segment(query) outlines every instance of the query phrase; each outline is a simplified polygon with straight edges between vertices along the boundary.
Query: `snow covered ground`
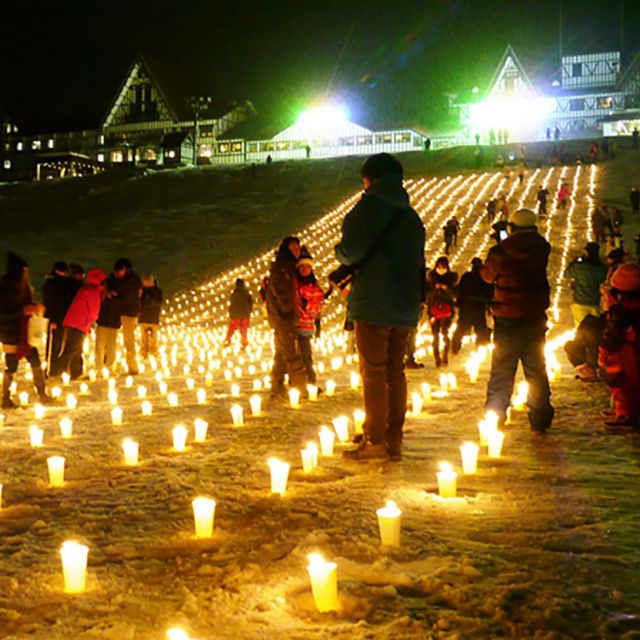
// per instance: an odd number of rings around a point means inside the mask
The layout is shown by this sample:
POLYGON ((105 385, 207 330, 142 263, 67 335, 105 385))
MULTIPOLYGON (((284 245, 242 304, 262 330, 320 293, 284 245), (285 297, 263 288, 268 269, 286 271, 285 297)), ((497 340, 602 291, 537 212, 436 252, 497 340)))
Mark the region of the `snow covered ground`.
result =
MULTIPOLYGON (((350 373, 358 370, 341 329, 344 309, 334 295, 323 321, 323 338, 315 345, 320 384, 336 381, 336 395, 295 408, 269 404, 264 382, 271 348, 265 326, 256 310, 250 351, 220 349, 227 295, 236 276, 246 276, 255 291, 270 255, 264 255, 176 298, 166 308, 173 324, 165 328, 160 357, 128 386, 123 375, 114 380, 124 425, 112 426, 107 380, 88 382, 89 396, 80 395, 78 383, 62 388, 62 399, 71 391, 80 402, 74 411, 61 404, 36 421, 33 397, 26 408, 9 413, 0 434, 0 481, 4 484, 0 526, 0 638, 163 640, 169 627, 179 626, 197 639, 326 638, 640 638, 640 560, 637 549, 638 437, 605 436, 597 412, 608 405, 606 387, 577 383, 560 349, 557 354, 564 369, 553 387, 556 421, 546 438, 530 434, 524 413, 515 412, 499 461, 481 455, 477 475, 462 476, 458 446, 465 440, 477 440, 488 366, 485 360, 478 383, 471 384, 463 367, 473 348, 469 343, 451 366, 459 387, 427 403, 419 416, 408 415, 403 462, 343 462, 339 447, 310 474, 302 473, 300 450, 336 417, 361 407, 361 391, 350 389, 350 373), (319 614, 315 611, 306 568, 308 552, 318 551, 338 565, 340 612, 319 614), (79 595, 64 594, 59 547, 68 538, 89 545, 88 591, 79 595), (401 548, 394 550, 380 546, 376 512, 390 498, 403 510, 401 548), (199 494, 217 500, 213 538, 195 540, 191 502, 199 494), (458 499, 439 499, 435 473, 444 459, 460 473, 458 499), (274 455, 292 464, 285 496, 271 495, 267 459, 274 455), (65 487, 49 488, 46 459, 54 454, 66 457, 65 487), (140 443, 140 465, 124 467, 121 444, 126 436, 140 443), (190 428, 186 452, 173 450, 171 431, 178 422, 190 428), (249 401, 256 379, 262 382, 263 417, 250 417, 249 401), (38 423, 44 430, 44 446, 35 449, 29 445, 29 425, 38 423), (209 421, 207 441, 194 443, 193 420, 209 421), (246 426, 233 427, 229 410, 234 403, 243 406, 246 426), (57 422, 66 416, 73 420, 73 438, 62 439, 57 422), (145 385, 153 415, 142 416, 138 385, 145 385), (158 381, 178 395, 179 405, 172 408, 158 381), (206 390, 206 404, 197 404, 196 390, 206 390), (240 385, 240 397, 231 397, 232 383, 240 385)), ((490 244, 484 206, 490 196, 505 192, 513 206, 533 205, 537 185, 544 181, 555 191, 562 178, 574 186, 570 210, 552 213, 542 230, 554 246, 549 273, 554 287, 552 338, 570 328, 566 286, 560 275, 570 258, 591 236, 588 214, 602 185, 596 168, 544 168, 528 175, 523 185, 494 172, 412 180, 407 186, 427 228, 429 263, 442 252, 442 224, 454 211, 463 224, 453 268, 464 271, 473 255, 484 255, 490 244)), ((302 232, 322 280, 333 264, 332 252, 343 216, 359 195, 355 195, 302 232)), ((429 357, 427 332, 419 337, 425 369, 408 372, 410 392, 420 392, 425 381, 437 390, 440 378, 429 357)), ((21 378, 18 391, 33 389, 21 378)))

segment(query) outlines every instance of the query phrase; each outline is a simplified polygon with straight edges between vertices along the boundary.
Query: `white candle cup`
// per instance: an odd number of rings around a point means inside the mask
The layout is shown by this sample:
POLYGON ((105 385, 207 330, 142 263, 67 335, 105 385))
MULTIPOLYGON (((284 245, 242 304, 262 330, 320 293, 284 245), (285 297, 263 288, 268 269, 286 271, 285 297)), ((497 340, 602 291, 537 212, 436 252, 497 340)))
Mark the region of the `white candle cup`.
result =
POLYGON ((192 378, 187 378, 185 381, 186 386, 188 390, 194 390, 195 386, 195 380, 192 378))
POLYGON ((289 391, 289 395, 290 405, 293 408, 300 408, 300 395, 301 395, 299 390, 295 388, 291 388, 289 391))
POLYGON ((422 383, 421 388, 421 392, 424 402, 427 403, 431 401, 432 400, 431 391, 431 386, 427 383, 422 383))
POLYGON ((20 406, 24 407, 28 405, 29 397, 29 396, 28 392, 24 391, 19 393, 19 402, 20 406))
POLYGON ((196 391, 196 397, 198 405, 202 405, 206 404, 206 390, 201 388, 196 391))
POLYGON ((182 425, 176 425, 172 431, 173 439, 173 446, 174 450, 182 452, 186 449, 186 441, 188 433, 187 429, 182 425))
POLYGON ((167 640, 192 640, 188 634, 182 629, 177 627, 173 627, 175 628, 168 629, 166 633, 167 637, 167 640))
POLYGON ((196 538, 200 539, 211 538, 213 534, 214 522, 214 517, 216 504, 215 500, 203 497, 198 497, 192 501, 193 513, 194 513, 195 533, 196 538))
POLYGON ((381 541, 383 545, 398 547, 400 546, 401 518, 402 512, 393 500, 388 500, 385 507, 377 510, 377 514, 381 541))
POLYGON ((480 362, 476 358, 472 358, 465 363, 465 368, 469 377, 471 383, 473 384, 477 383, 479 375, 480 362))
POLYGON ((47 457, 47 462, 49 477, 49 482, 51 487, 64 487, 64 478, 65 458, 60 456, 53 456, 48 458, 47 457))
POLYGON ((261 416, 262 413, 261 408, 261 397, 257 395, 252 395, 249 400, 252 416, 257 417, 261 416))
POLYGON ((257 391, 261 391, 263 385, 262 380, 258 379, 254 379, 252 385, 253 390, 259 392, 257 391))
POLYGON ((73 426, 73 422, 69 417, 65 417, 60 420, 59 425, 61 436, 64 439, 68 439, 72 437, 73 426))
POLYGON ((125 438, 122 444, 124 459, 124 464, 127 466, 135 466, 138 464, 139 454, 139 443, 129 438, 125 438))
POLYGON ((111 411, 111 417, 113 426, 121 426, 123 423, 123 412, 122 408, 115 406, 111 411))
POLYGON ((348 420, 347 416, 342 415, 336 418, 332 421, 336 434, 340 443, 345 443, 349 441, 349 433, 348 420))
POLYGON ((93 369, 89 371, 89 380, 93 383, 97 381, 97 372, 93 369))
POLYGON ((240 386, 237 384, 232 384, 230 390, 231 388, 230 393, 232 397, 240 397, 240 386))
POLYGON ((329 457, 333 456, 334 445, 335 437, 335 432, 329 429, 324 425, 319 432, 320 448, 321 454, 325 457, 329 457))
POLYGON ((63 386, 69 386, 70 380, 70 374, 66 372, 64 372, 61 374, 61 378, 63 386))
POLYGON ((313 471, 314 467, 313 460, 314 456, 313 452, 307 448, 301 450, 302 465, 304 473, 309 473, 313 471))
POLYGON ((314 442, 308 442, 306 447, 309 452, 311 456, 313 468, 316 468, 318 465, 318 453, 319 455, 318 445, 314 442))
POLYGON ((151 416, 152 414, 152 404, 150 401, 146 400, 141 403, 141 411, 143 416, 151 416))
POLYGON ((142 385, 140 385, 137 390, 137 395, 139 399, 143 400, 146 398, 147 394, 147 390, 146 386, 142 385))
POLYGON ((67 397, 66 402, 67 408, 71 410, 75 410, 77 407, 77 400, 73 394, 68 394, 67 397))
POLYGON ((224 376, 225 380, 229 382, 232 379, 233 375, 232 371, 228 369, 227 368, 224 372, 224 376))
POLYGON ((31 425, 29 428, 30 443, 32 447, 41 447, 43 443, 43 439, 44 431, 35 425, 31 425))
POLYGON ((460 447, 462 461, 463 473, 466 475, 471 475, 477 473, 477 463, 479 448, 474 442, 465 442, 460 447))
POLYGON ((271 493, 276 493, 284 496, 286 489, 288 476, 290 467, 289 463, 281 461, 276 458, 269 458, 268 463, 270 468, 271 480, 271 493))
POLYGON ((353 390, 357 390, 359 386, 360 382, 360 376, 357 372, 353 371, 351 372, 350 373, 350 388, 353 390))
POLYGON ((318 400, 318 387, 315 385, 311 384, 307 384, 307 388, 308 396, 310 401, 314 402, 318 400))
POLYGON ((436 473, 440 498, 454 498, 457 494, 457 474, 448 463, 440 463, 440 471, 436 473))
POLYGON ((79 388, 79 394, 83 396, 85 396, 89 395, 89 387, 87 383, 85 382, 81 382, 79 388))
POLYGON ((423 403, 423 399, 421 394, 414 392, 411 394, 412 404, 412 413, 414 417, 419 417, 422 411, 423 403))
POLYGON ((511 407, 508 407, 506 413, 505 425, 509 425, 513 424, 512 413, 511 407))
POLYGON ((167 383, 163 380, 161 380, 158 384, 158 389, 160 394, 165 396, 168 392, 168 387, 167 383))
POLYGON ((179 400, 178 395, 174 392, 170 392, 167 396, 168 403, 170 407, 175 407, 179 406, 179 400))
POLYGON ((458 388, 457 379, 454 373, 449 373, 448 376, 448 385, 449 389, 454 390, 458 388))
POLYGON ((230 410, 234 427, 240 427, 244 425, 243 410, 241 406, 236 404, 232 406, 230 410))
POLYGON ((316 607, 319 612, 337 611, 339 607, 338 601, 337 578, 337 564, 330 562, 326 562, 320 554, 313 553, 308 556, 309 564, 307 568, 309 574, 314 602, 316 607))
POLYGON ((34 406, 34 418, 37 420, 43 419, 45 415, 46 411, 45 407, 39 403, 34 406))
POLYGON ((355 409, 353 413, 354 430, 356 434, 363 434, 363 426, 366 416, 364 411, 360 409, 355 409))
POLYGON ((65 592, 71 594, 81 593, 85 591, 86 585, 88 547, 72 541, 65 541, 60 549, 60 553, 62 561, 65 588, 65 592))
POLYGON ((202 419, 194 419, 194 441, 197 443, 202 443, 206 441, 208 426, 208 422, 202 419))
POLYGON ((62 393, 62 389, 58 386, 54 386, 51 390, 51 396, 56 399, 61 397, 62 393))
POLYGON ((116 383, 116 382, 115 378, 112 378, 108 380, 108 387, 109 391, 115 391, 116 383))
POLYGON ((326 385, 325 391, 327 396, 330 397, 334 395, 336 390, 336 384, 334 380, 327 380, 326 385))
POLYGON ((128 388, 132 388, 133 386, 134 380, 132 376, 126 376, 125 381, 125 387, 128 388))
POLYGON ((501 453, 505 436, 504 432, 500 431, 496 429, 488 435, 488 457, 493 459, 497 459, 501 457, 501 453))
POLYGON ((449 379, 446 373, 441 373, 439 376, 439 381, 441 390, 443 391, 447 391, 448 389, 449 383, 449 379))
POLYGON ((210 372, 208 372, 205 376, 205 386, 207 387, 211 387, 213 384, 213 374, 210 372))

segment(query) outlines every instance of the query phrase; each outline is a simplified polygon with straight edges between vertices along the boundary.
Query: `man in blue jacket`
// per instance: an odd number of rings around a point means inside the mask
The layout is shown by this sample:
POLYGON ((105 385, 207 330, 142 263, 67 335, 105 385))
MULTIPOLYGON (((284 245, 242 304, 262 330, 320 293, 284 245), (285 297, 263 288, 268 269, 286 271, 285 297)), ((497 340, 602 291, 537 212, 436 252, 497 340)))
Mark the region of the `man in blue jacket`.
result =
POLYGON ((389 154, 381 153, 367 158, 361 171, 365 192, 362 198, 346 216, 342 226, 342 239, 335 249, 338 261, 353 271, 348 309, 348 319, 354 321, 356 339, 364 390, 365 421, 363 427, 365 436, 357 449, 345 452, 345 457, 358 460, 390 457, 395 460, 400 458, 407 399, 406 377, 404 371, 404 357, 408 333, 417 326, 421 302, 424 298, 424 260, 425 228, 420 218, 410 205, 409 197, 402 184, 403 168, 399 161, 389 154))

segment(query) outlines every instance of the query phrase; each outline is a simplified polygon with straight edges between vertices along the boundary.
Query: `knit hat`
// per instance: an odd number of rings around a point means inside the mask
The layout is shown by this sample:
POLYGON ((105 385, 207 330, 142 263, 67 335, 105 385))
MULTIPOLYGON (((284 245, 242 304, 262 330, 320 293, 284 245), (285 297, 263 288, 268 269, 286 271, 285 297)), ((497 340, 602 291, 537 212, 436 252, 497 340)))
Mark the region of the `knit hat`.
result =
POLYGON ((302 257, 297 261, 296 265, 296 269, 299 269, 302 265, 307 265, 313 268, 313 262, 311 258, 309 257, 302 257))
POLYGON ((520 209, 511 214, 508 221, 509 225, 518 229, 531 229, 536 227, 536 214, 532 211, 528 209, 520 209))
POLYGON ((610 283, 612 287, 623 293, 640 293, 640 266, 636 263, 626 263, 619 266, 611 277, 610 283))
POLYGON ((28 267, 28 263, 21 257, 13 252, 9 251, 7 253, 7 265, 6 269, 8 275, 22 275, 23 270, 28 267))
POLYGON ((402 179, 403 177, 403 168, 400 162, 392 155, 388 153, 379 153, 368 157, 362 166, 361 171, 361 177, 374 180, 384 175, 394 175, 402 179))

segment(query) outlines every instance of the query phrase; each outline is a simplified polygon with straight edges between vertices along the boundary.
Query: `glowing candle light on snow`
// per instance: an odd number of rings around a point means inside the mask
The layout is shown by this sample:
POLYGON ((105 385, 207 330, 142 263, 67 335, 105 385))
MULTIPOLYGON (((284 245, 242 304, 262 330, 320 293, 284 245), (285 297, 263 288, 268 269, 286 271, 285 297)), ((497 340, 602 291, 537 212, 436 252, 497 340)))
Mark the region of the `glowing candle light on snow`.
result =
POLYGON ((276 458, 270 458, 268 461, 271 477, 271 493, 276 493, 284 496, 286 490, 287 482, 290 466, 291 465, 276 458))
POLYGON ((239 397, 240 395, 240 387, 238 384, 234 383, 233 385, 232 383, 230 393, 232 397, 239 397))
POLYGON ((116 406, 118 401, 118 392, 113 389, 108 392, 108 398, 109 402, 112 406, 116 406))
POLYGON ((250 397, 249 401, 252 414, 254 417, 258 417, 262 415, 261 406, 261 397, 257 395, 254 395, 250 397))
POLYGON ((244 425, 243 410, 241 406, 235 403, 230 410, 234 427, 240 427, 244 425))
POLYGON ((447 391, 448 389, 449 379, 446 373, 441 373, 439 376, 439 380, 440 386, 442 391, 447 391))
POLYGON ((73 422, 69 417, 65 417, 60 420, 59 424, 61 435, 63 439, 68 439, 72 437, 73 422))
POLYGON ((179 399, 177 393, 173 392, 169 392, 167 396, 168 403, 170 407, 175 407, 179 406, 179 399))
POLYGON ((356 434, 363 434, 363 426, 366 416, 365 412, 360 409, 355 409, 353 412, 354 429, 356 434))
POLYGON ((321 554, 318 553, 308 554, 309 563, 307 567, 310 579, 315 606, 319 612, 337 611, 339 607, 338 602, 337 579, 337 564, 325 561, 321 554))
POLYGON ((300 408, 300 395, 301 397, 300 391, 296 388, 291 388, 288 393, 289 397, 290 405, 293 408, 300 408))
POLYGON ((422 383, 421 387, 421 391, 424 402, 430 402, 432 398, 431 397, 431 386, 427 383, 422 383))
POLYGON ((411 394, 412 400, 412 412, 413 416, 417 417, 421 414, 423 405, 423 399, 421 394, 415 392, 411 394))
POLYGON ((161 380, 158 384, 159 393, 162 395, 166 395, 168 391, 168 387, 167 383, 163 380, 161 380))
POLYGON ((326 385, 326 390, 325 388, 326 394, 329 398, 330 397, 334 395, 336 390, 336 384, 334 380, 327 380, 326 385))
POLYGON ((318 456, 319 452, 317 442, 308 442, 306 449, 310 452, 312 463, 313 468, 316 468, 318 465, 318 456))
POLYGON ((126 376, 125 381, 125 387, 128 388, 132 388, 133 386, 134 381, 132 376, 128 375, 130 376, 126 376))
POLYGON ((173 439, 173 446, 174 450, 182 452, 185 450, 186 445, 186 441, 188 433, 187 429, 182 425, 176 425, 172 431, 173 439))
POLYGON ((511 403, 515 411, 520 411, 524 410, 527 401, 528 393, 528 383, 525 381, 520 381, 517 386, 517 390, 516 394, 512 398, 511 403))
POLYGON ((447 377, 448 379, 448 385, 449 389, 454 390, 458 388, 457 381, 457 379, 454 373, 449 373, 447 377))
POLYGON ((77 400, 73 394, 68 394, 67 397, 66 404, 68 409, 73 410, 77 408, 77 400))
POLYGON ((87 383, 86 382, 82 382, 79 387, 79 394, 83 396, 85 396, 89 395, 89 387, 87 383))
POLYGON ((95 383, 97 380, 97 372, 93 369, 89 371, 89 378, 90 382, 95 383))
POLYGON ((146 400, 141 403, 141 411, 143 416, 148 416, 152 415, 152 404, 150 401, 146 400))
POLYGON ((62 393, 62 389, 60 387, 56 386, 51 389, 51 396, 56 399, 61 397, 62 393))
POLYGON ((70 380, 70 374, 66 372, 63 372, 61 376, 63 386, 69 386, 70 380))
POLYGON ((65 592, 73 594, 84 592, 86 587, 86 572, 88 551, 88 547, 80 544, 74 541, 65 541, 60 549, 60 553, 62 561, 65 588, 65 592))
POLYGON ((463 473, 467 475, 475 474, 477 470, 477 461, 479 449, 478 445, 472 442, 465 442, 460 447, 462 461, 463 473))
POLYGON ((43 419, 45 415, 46 411, 45 407, 39 403, 34 406, 34 418, 37 419, 43 419))
POLYGON ((302 465, 304 473, 309 473, 313 471, 314 467, 313 460, 314 456, 313 452, 308 447, 301 450, 302 465))
POLYGON ((449 498, 456 497, 457 493, 457 474, 448 462, 440 462, 440 471, 436 473, 440 498, 449 498))
POLYGON ((60 456, 53 456, 48 458, 47 457, 47 462, 49 477, 49 482, 51 487, 60 487, 64 486, 64 476, 65 458, 60 456))
POLYGON ((44 431, 35 425, 31 425, 29 428, 30 443, 32 447, 41 447, 43 443, 43 439, 44 431))
POLYGON ((205 376, 205 386, 210 387, 213 385, 213 375, 211 372, 207 372, 207 374, 205 376))
POLYGON ((260 391, 262 388, 262 381, 259 379, 254 379, 253 382, 252 387, 254 391, 260 391))
POLYGON ((24 407, 28 405, 29 397, 29 396, 28 392, 24 391, 19 393, 19 404, 24 407))
POLYGON ((139 443, 129 438, 123 440, 122 446, 124 457, 124 464, 127 466, 135 466, 138 464, 139 448, 139 443))
POLYGON ((333 455, 334 444, 335 438, 335 432, 331 430, 326 426, 322 426, 319 433, 320 447, 321 452, 322 456, 329 457, 333 455))
POLYGON ((360 382, 360 377, 358 373, 354 371, 350 372, 350 386, 352 390, 357 390, 359 386, 360 382))
POLYGON ((399 547, 400 543, 401 520, 402 512, 393 500, 387 500, 386 506, 377 510, 377 514, 381 540, 383 545, 399 547))
POLYGON ((202 443, 206 441, 208 426, 208 422, 202 419, 198 418, 194 420, 194 441, 198 443, 202 443))
POLYGON ((142 400, 146 398, 147 393, 147 389, 145 385, 140 385, 137 390, 137 394, 138 398, 142 400))
POLYGON ((332 420, 333 425, 337 436, 339 441, 342 443, 348 442, 349 438, 348 417, 343 415, 332 420))
POLYGON ((206 402, 206 390, 201 388, 196 391, 197 404, 204 405, 206 402))
POLYGON ((187 378, 185 382, 186 386, 188 390, 193 390, 195 387, 195 380, 192 378, 187 378))
POLYGON ((121 426, 123 423, 123 412, 122 408, 116 406, 111 410, 111 414, 112 424, 115 426, 121 426))
POLYGON ((214 522, 214 516, 216 504, 215 500, 203 497, 198 497, 192 501, 193 512, 194 514, 195 532, 196 538, 200 539, 211 538, 213 534, 214 522))
POLYGON ((487 437, 488 443, 488 454, 489 458, 497 459, 501 457, 501 453, 505 436, 504 432, 494 429, 489 433, 487 437))
POLYGON ((307 384, 307 388, 308 396, 310 401, 317 401, 318 399, 318 387, 315 385, 311 384, 307 384))
POLYGON ((167 640, 192 640, 188 634, 182 629, 177 627, 175 627, 167 630, 167 640))

